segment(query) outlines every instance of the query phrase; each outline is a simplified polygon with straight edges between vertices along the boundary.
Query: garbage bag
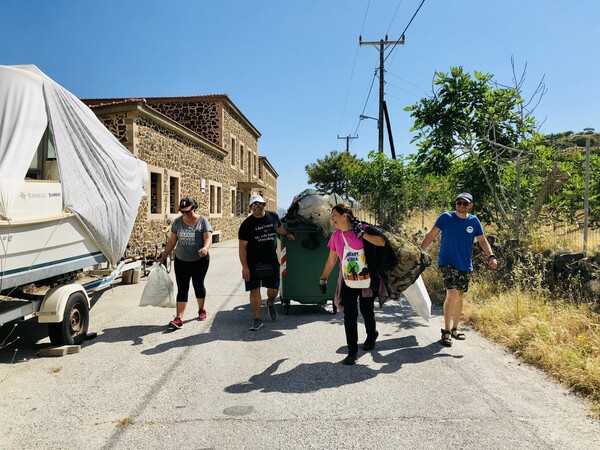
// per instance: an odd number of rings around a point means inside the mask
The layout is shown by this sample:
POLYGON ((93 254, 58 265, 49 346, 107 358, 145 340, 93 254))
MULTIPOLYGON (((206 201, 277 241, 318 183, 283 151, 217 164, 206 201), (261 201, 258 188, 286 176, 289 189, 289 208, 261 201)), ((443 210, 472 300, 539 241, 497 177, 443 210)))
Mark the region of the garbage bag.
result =
POLYGON ((334 227, 331 221, 331 210, 337 204, 344 202, 343 198, 336 193, 328 194, 311 189, 307 189, 294 197, 292 203, 283 219, 284 222, 293 221, 298 221, 314 225, 321 229, 324 237, 328 237, 334 231, 334 227))
POLYGON ((172 281, 164 266, 161 264, 155 264, 152 268, 147 278, 147 282, 144 288, 140 301, 140 306, 150 306, 172 308, 176 307, 176 302, 174 292, 174 286, 172 281))
POLYGON ((422 318, 428 322, 431 317, 431 301, 421 276, 419 276, 416 281, 405 290, 404 289, 403 295, 406 299, 414 311, 422 318))
POLYGON ((416 245, 410 242, 405 238, 398 234, 385 231, 383 233, 386 240, 386 244, 390 246, 392 251, 396 257, 396 266, 383 271, 382 276, 391 299, 392 298, 399 298, 400 294, 417 281, 420 275, 431 262, 431 257, 416 245))

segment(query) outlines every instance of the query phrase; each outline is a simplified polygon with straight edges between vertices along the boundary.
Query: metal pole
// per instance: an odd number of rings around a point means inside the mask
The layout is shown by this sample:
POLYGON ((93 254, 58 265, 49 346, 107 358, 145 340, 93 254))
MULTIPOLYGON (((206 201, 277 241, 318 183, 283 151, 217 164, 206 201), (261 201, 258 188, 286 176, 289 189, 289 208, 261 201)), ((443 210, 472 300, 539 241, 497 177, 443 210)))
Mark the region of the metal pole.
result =
POLYGON ((422 221, 422 229, 425 229, 425 222, 424 224, 425 216, 425 200, 426 188, 426 184, 424 180, 422 187, 421 209, 422 221))
POLYGON ((588 227, 589 205, 589 195, 590 161, 590 139, 588 135, 586 138, 586 148, 585 171, 585 177, 584 200, 584 219, 583 242, 583 253, 586 254, 587 253, 588 233, 588 227))
MULTIPOLYGON (((378 127, 378 150, 381 154, 383 151, 383 119, 384 83, 384 45, 385 41, 382 39, 380 42, 380 71, 379 94, 379 104, 378 127)), ((386 40, 387 42, 387 35, 386 40)))
POLYGON ((516 242, 520 242, 520 196, 521 174, 521 152, 518 153, 517 160, 517 169, 516 192, 516 206, 515 229, 515 236, 516 242))

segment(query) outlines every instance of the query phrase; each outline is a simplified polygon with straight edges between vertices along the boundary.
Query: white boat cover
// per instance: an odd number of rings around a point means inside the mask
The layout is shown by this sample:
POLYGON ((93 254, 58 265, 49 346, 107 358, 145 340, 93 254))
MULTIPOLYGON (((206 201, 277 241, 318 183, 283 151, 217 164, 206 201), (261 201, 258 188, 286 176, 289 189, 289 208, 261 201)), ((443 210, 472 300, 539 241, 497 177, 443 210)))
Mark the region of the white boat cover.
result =
POLYGON ((147 175, 147 168, 145 163, 133 155, 113 136, 88 107, 72 94, 41 72, 35 65, 22 66, 0 66, 0 219, 10 220, 12 204, 20 191, 29 167, 48 124, 52 133, 63 193, 64 206, 77 216, 109 261, 114 264, 121 258, 133 228, 147 175))

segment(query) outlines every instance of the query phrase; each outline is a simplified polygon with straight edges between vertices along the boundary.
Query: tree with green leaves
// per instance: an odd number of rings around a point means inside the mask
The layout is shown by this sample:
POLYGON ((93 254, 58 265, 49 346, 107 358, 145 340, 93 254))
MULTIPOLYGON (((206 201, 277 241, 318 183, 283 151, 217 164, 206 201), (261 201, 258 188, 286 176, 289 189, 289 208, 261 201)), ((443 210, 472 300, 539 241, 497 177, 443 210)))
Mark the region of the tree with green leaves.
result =
MULTIPOLYGON (((514 220, 509 214, 514 205, 514 192, 507 192, 503 183, 504 169, 515 164, 530 145, 530 140, 535 134, 535 120, 521 94, 523 78, 512 87, 502 86, 492 81, 494 76, 476 71, 471 75, 459 67, 452 67, 449 73, 436 72, 433 82, 433 95, 405 108, 415 120, 412 130, 418 132, 411 142, 417 142, 418 150, 416 161, 424 174, 447 175, 452 173, 457 183, 454 189, 458 191, 466 190, 471 191, 483 207, 485 199, 491 199, 494 207, 481 211, 485 215, 496 215, 501 226, 514 226, 514 220)), ((543 87, 541 83, 536 93, 543 96, 543 87)))
POLYGON ((359 162, 355 155, 345 152, 332 151, 322 159, 317 159, 316 163, 309 164, 305 166, 308 177, 308 182, 315 185, 318 190, 330 193, 336 193, 343 196, 348 197, 350 186, 348 175, 359 162))
POLYGON ((405 168, 402 159, 392 159, 377 151, 370 151, 367 161, 361 160, 348 172, 349 192, 353 198, 361 200, 368 209, 379 218, 380 224, 389 218, 399 215, 397 208, 402 205, 405 197, 405 168))

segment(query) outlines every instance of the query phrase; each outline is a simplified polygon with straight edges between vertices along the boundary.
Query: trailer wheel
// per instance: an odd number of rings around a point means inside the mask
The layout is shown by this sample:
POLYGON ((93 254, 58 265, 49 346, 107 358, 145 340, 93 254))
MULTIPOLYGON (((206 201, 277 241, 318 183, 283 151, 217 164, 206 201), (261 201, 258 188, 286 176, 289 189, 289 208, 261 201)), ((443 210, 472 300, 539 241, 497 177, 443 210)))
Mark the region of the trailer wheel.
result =
POLYGON ((79 345, 86 339, 89 322, 89 309, 87 301, 84 295, 80 292, 76 292, 71 294, 67 302, 62 322, 49 324, 49 335, 51 343, 58 346, 65 345, 79 345))

